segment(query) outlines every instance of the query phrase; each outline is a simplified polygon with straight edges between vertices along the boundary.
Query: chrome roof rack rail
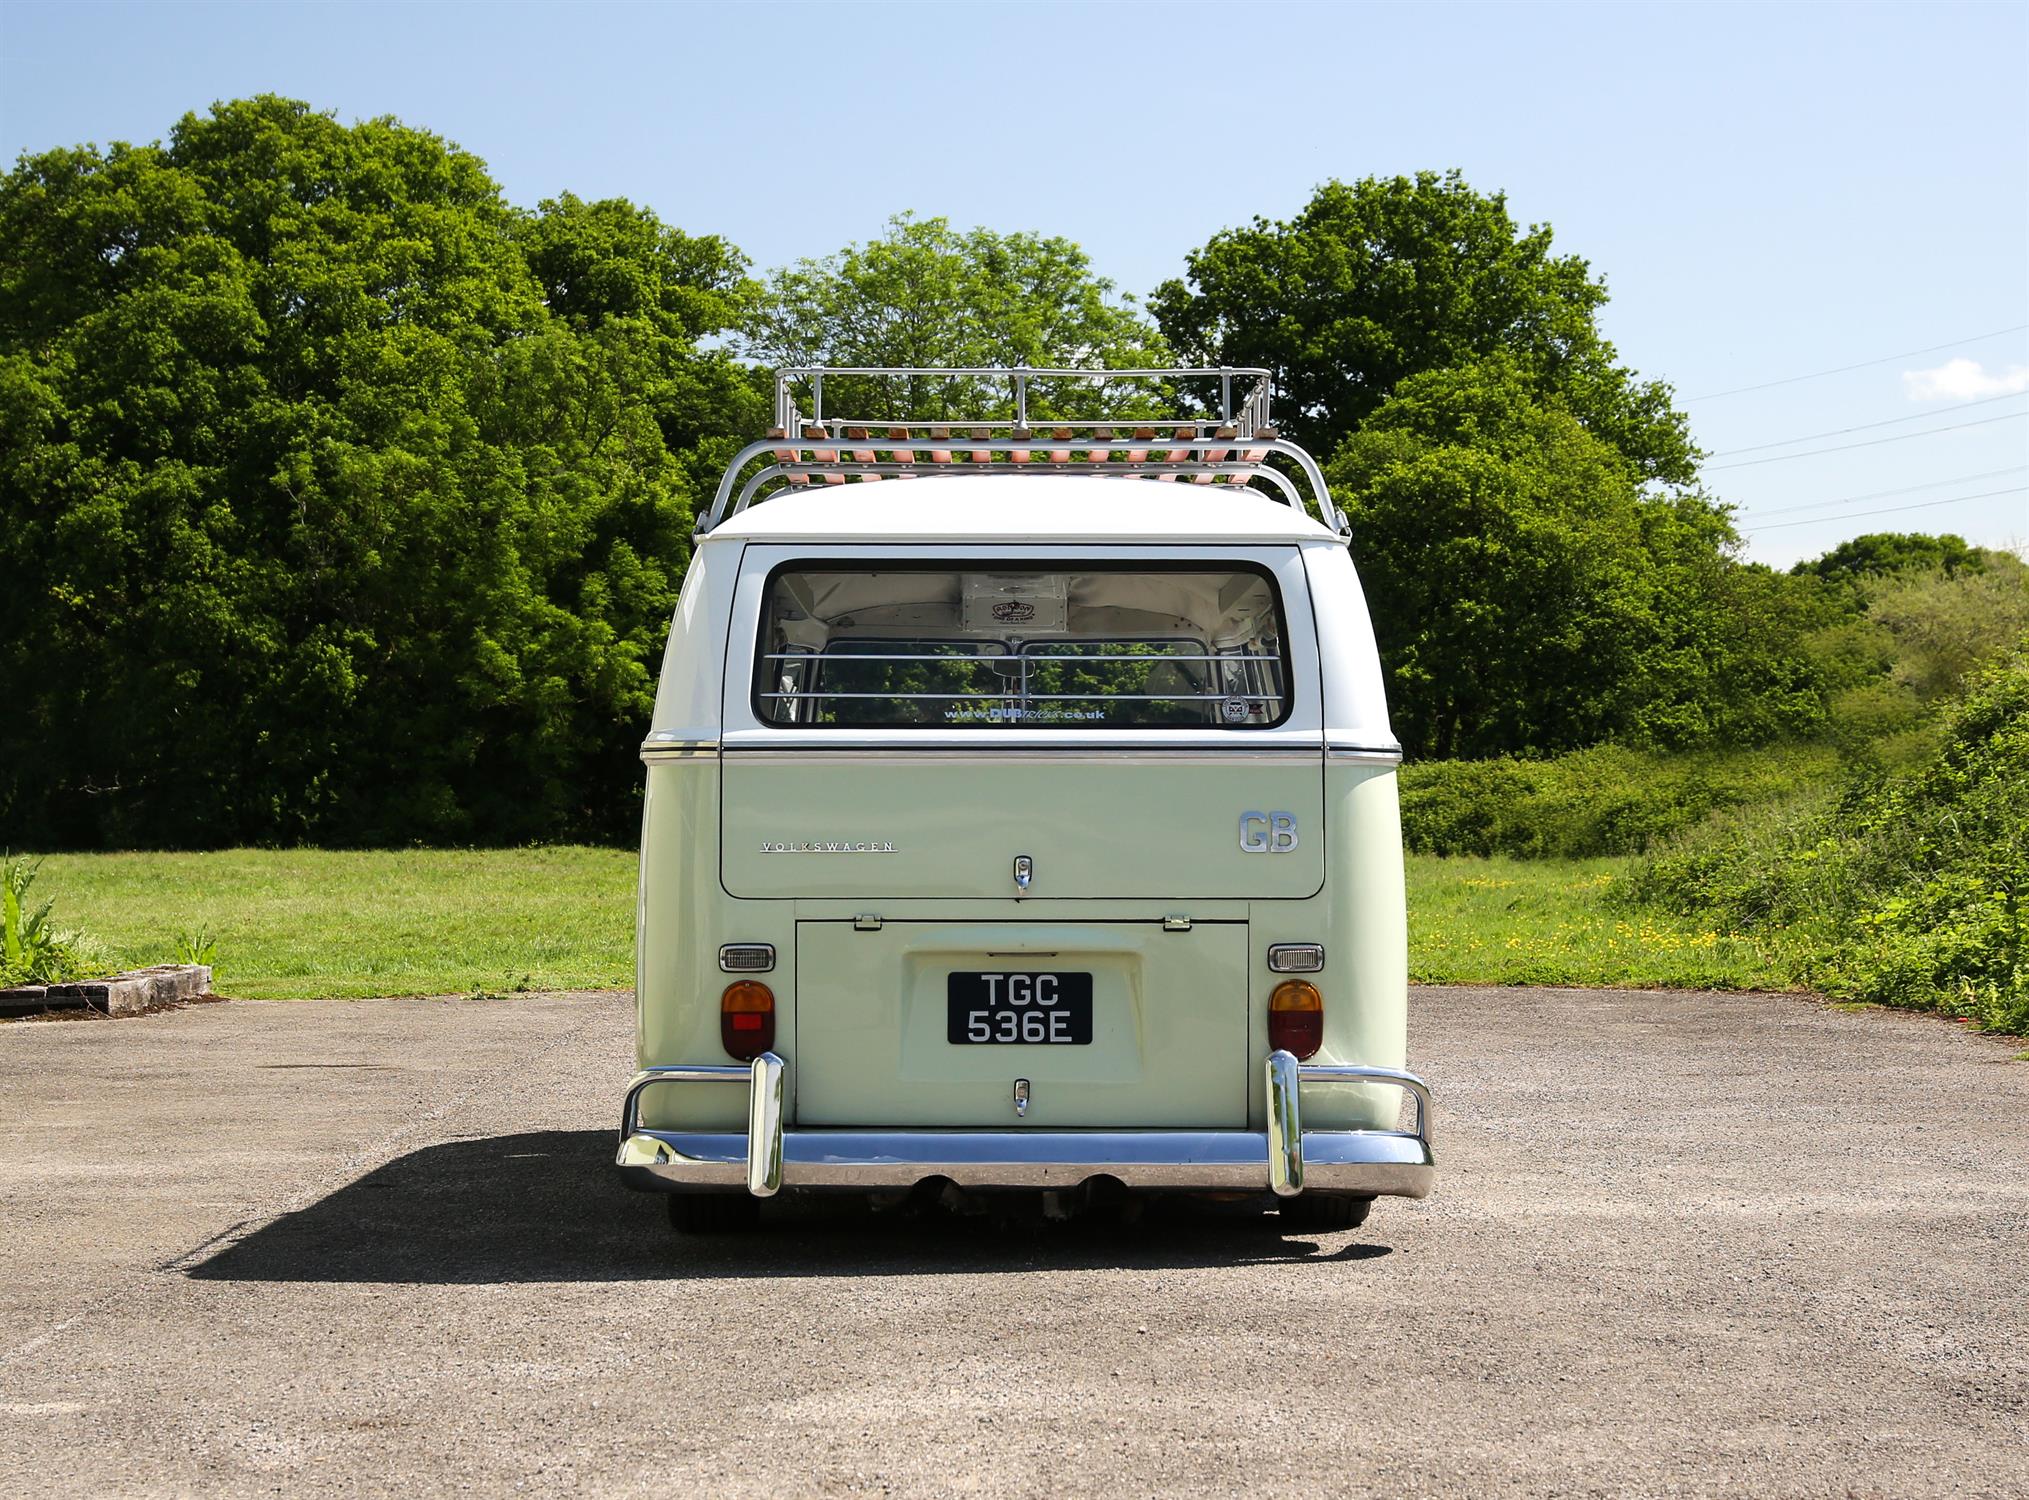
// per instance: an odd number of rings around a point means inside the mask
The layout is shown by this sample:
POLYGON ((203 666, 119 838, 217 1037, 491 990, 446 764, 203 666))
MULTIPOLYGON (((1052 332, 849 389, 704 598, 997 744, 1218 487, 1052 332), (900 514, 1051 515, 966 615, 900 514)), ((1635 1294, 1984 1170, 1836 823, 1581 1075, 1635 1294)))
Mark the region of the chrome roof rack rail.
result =
POLYGON ((1311 513, 1342 538, 1350 532, 1313 456, 1275 431, 1270 413, 1270 374, 1266 369, 1233 367, 1117 370, 1014 367, 796 367, 776 371, 774 426, 767 438, 748 444, 733 458, 696 533, 700 538, 758 501, 785 489, 906 478, 926 474, 1073 473, 1263 490, 1302 513, 1311 513), (1181 382, 1217 382, 1217 419, 1030 417, 1031 384, 1039 381, 1155 383, 1157 392, 1181 382), (1005 414, 936 420, 825 416, 824 383, 839 378, 967 381, 983 396, 1004 380, 1008 396, 989 402, 1005 414), (796 400, 798 386, 808 389, 812 412, 805 417, 796 400))

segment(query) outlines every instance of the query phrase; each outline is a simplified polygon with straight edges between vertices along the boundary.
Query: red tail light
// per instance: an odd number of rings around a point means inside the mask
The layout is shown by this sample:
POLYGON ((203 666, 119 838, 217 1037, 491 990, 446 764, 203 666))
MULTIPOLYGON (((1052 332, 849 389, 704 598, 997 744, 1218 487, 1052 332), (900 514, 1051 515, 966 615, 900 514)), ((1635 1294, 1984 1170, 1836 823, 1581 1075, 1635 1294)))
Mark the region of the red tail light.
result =
POLYGON ((1270 996, 1268 1022, 1269 1043, 1272 1049, 1288 1051, 1300 1060, 1312 1057, 1321 1046, 1323 1029, 1323 1003, 1320 991, 1310 982, 1293 980, 1279 985, 1270 996))
POLYGON ((721 1037, 724 1050, 738 1060, 749 1061, 773 1047, 775 1032, 774 996, 767 985, 751 980, 730 984, 723 993, 721 1005, 721 1037))

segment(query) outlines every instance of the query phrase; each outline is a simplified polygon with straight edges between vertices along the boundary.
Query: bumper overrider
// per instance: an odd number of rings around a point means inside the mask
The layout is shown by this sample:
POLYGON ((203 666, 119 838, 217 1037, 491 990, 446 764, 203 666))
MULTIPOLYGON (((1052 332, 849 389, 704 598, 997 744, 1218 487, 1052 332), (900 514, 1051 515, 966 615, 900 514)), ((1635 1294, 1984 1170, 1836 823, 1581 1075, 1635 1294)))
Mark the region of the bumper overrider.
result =
POLYGON ((784 1129, 784 1060, 769 1051, 747 1065, 653 1067, 634 1076, 623 1103, 617 1164, 628 1186, 647 1190, 740 1189, 762 1198, 782 1189, 903 1190, 927 1179, 943 1179, 967 1189, 1072 1189, 1094 1178, 1113 1178, 1129 1188, 1186 1191, 1268 1191, 1290 1198, 1310 1189, 1338 1194, 1426 1197, 1433 1183, 1434 1163, 1430 1091, 1416 1074, 1380 1067, 1305 1064, 1279 1049, 1266 1058, 1267 1130, 784 1129), (1389 1084, 1416 1097, 1415 1130, 1303 1130, 1300 1116, 1303 1084, 1389 1084), (651 1087, 675 1084, 744 1085, 748 1091, 748 1128, 745 1133, 649 1130, 639 1126, 639 1098, 651 1087))

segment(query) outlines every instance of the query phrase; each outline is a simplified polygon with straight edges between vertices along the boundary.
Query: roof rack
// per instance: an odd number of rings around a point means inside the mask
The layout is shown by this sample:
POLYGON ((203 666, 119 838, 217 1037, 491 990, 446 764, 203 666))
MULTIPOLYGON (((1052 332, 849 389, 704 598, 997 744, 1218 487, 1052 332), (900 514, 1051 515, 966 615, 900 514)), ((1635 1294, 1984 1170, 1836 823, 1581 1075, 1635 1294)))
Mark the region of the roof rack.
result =
POLYGON ((1303 513, 1312 513, 1339 536, 1350 531, 1310 453, 1279 436, 1270 416, 1270 374, 1266 369, 1233 367, 1117 370, 1013 367, 795 367, 776 371, 774 425, 767 438, 748 444, 734 457, 696 534, 702 537, 762 499, 787 489, 904 479, 928 474, 1072 473, 1242 488, 1267 493, 1303 513), (1008 381, 1007 415, 931 421, 826 416, 823 383, 835 377, 966 380, 987 388, 1008 381), (1030 384, 1038 380, 1092 382, 1218 382, 1217 419, 1030 418, 1030 384), (795 385, 808 387, 812 410, 807 417, 798 408, 795 385))

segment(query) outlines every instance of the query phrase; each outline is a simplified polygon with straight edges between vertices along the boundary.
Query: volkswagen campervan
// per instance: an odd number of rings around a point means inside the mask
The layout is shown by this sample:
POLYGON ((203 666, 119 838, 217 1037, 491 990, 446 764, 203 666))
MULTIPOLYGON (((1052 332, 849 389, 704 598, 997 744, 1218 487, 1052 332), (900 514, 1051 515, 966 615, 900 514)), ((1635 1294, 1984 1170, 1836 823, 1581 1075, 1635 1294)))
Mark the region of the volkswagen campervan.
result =
POLYGON ((1211 420, 1068 421, 1029 415, 1046 385, 1101 378, 1083 371, 782 371, 773 433, 737 455, 702 523, 672 627, 649 737, 638 899, 638 1067, 621 1108, 618 1166, 630 1186, 664 1192, 679 1229, 735 1228, 777 1191, 1036 1193, 1049 1211, 1146 1192, 1252 1197, 1306 1228, 1357 1225, 1377 1195, 1425 1196, 1433 1178, 1430 1095, 1405 1065, 1406 936, 1395 765, 1374 640, 1341 517, 1312 458, 1271 427, 1265 371, 1105 372, 1174 392, 1196 381, 1211 420), (955 378, 1002 394, 991 416, 955 425, 826 417, 825 379, 955 378))

